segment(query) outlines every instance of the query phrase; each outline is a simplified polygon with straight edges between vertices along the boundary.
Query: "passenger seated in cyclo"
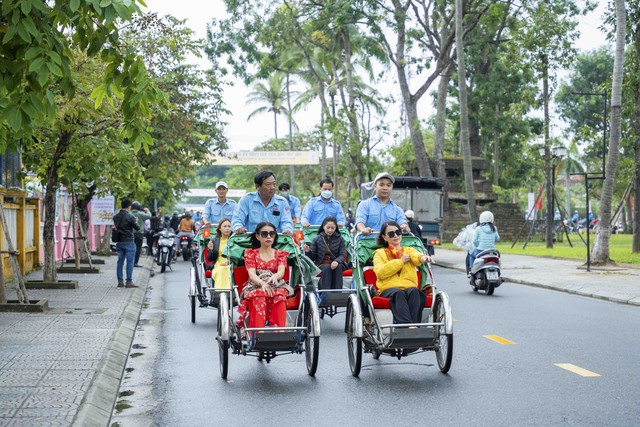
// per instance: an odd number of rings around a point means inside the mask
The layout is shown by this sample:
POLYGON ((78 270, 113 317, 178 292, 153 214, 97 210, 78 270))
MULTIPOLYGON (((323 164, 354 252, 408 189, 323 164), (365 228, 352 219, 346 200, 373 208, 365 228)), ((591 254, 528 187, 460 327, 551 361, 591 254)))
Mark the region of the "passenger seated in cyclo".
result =
POLYGON ((402 233, 400 225, 394 221, 387 221, 381 227, 379 236, 377 238, 377 243, 383 246, 374 252, 373 269, 377 278, 377 287, 381 297, 389 298, 394 324, 413 323, 421 323, 422 317, 422 311, 428 298, 419 288, 418 279, 415 268, 421 264, 431 262, 432 258, 410 247, 401 247, 402 233))
POLYGON ((337 230, 338 226, 336 217, 330 216, 323 220, 318 234, 312 242, 310 247, 305 245, 306 254, 321 270, 320 280, 318 284, 318 289, 342 289, 343 285, 343 272, 345 268, 346 247, 345 242, 341 235, 337 230))
POLYGON ((238 309, 239 318, 236 324, 241 327, 247 324, 245 317, 249 317, 249 328, 264 328, 268 322, 270 327, 286 327, 286 303, 287 297, 293 295, 293 289, 284 281, 288 252, 274 249, 278 239, 275 226, 268 222, 262 222, 256 226, 255 231, 251 238, 251 248, 246 250, 244 254, 244 260, 249 279, 243 288, 241 295, 241 300, 238 309))
POLYGON ((219 222, 217 226, 215 237, 210 239, 204 251, 204 271, 211 270, 211 277, 213 281, 215 289, 230 289, 231 284, 229 260, 221 255, 226 246, 231 234, 231 220, 223 217, 219 222))

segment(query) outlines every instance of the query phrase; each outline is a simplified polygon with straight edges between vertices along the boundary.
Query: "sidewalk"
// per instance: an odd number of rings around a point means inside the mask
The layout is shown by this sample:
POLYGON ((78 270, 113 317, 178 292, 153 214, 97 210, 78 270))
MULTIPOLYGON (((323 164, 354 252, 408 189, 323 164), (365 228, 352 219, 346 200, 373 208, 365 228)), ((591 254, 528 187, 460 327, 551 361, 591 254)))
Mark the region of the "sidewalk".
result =
MULTIPOLYGON (((96 265, 100 270, 100 274, 60 274, 59 279, 78 280, 78 288, 70 290, 27 290, 31 300, 47 299, 50 310, 43 314, 0 313, 0 426, 108 426, 149 280, 152 257, 141 257, 142 268, 134 268, 134 282, 141 287, 134 289, 116 288, 116 256, 106 257, 104 265, 96 265)), ((26 280, 42 279, 42 271, 27 275, 26 280)), ((15 288, 7 287, 8 299, 15 299, 15 288)))
MULTIPOLYGON (((640 306, 640 269, 625 267, 592 267, 590 272, 586 272, 586 261, 559 259, 520 255, 503 254, 501 259, 502 267, 502 276, 506 282, 516 283, 540 287, 622 303, 640 306)), ((434 257, 436 265, 465 272, 465 252, 454 250, 436 248, 434 257)))

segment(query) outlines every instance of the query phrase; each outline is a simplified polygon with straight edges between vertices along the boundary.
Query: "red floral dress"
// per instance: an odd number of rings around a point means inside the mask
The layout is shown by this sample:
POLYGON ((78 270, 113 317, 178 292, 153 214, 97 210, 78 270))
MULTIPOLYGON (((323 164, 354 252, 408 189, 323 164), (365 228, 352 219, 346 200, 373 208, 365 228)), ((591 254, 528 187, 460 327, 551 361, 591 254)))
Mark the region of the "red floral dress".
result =
MULTIPOLYGON (((244 326, 247 314, 249 315, 249 327, 254 328, 265 327, 268 320, 271 326, 286 326, 286 300, 289 295, 288 287, 280 287, 273 289, 273 295, 270 295, 260 287, 250 281, 245 286, 252 288, 249 292, 243 292, 243 297, 238 308, 238 313, 240 316, 238 320, 238 326, 244 326)), ((246 269, 253 268, 257 271, 262 270, 267 270, 275 274, 279 266, 287 264, 287 257, 289 253, 285 251, 276 250, 274 258, 268 261, 264 261, 260 256, 259 249, 247 249, 244 254, 245 265, 246 269)))

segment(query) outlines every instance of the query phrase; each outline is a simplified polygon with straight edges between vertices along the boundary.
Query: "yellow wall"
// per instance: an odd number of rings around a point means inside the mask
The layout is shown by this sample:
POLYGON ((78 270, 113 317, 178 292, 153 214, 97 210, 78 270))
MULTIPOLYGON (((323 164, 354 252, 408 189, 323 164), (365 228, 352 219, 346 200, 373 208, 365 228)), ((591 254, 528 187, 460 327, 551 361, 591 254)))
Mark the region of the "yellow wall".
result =
MULTIPOLYGON (((22 274, 25 275, 39 267, 40 263, 39 249, 40 247, 40 219, 39 204, 37 199, 29 199, 26 192, 22 191, 7 190, 0 187, 0 201, 5 211, 12 209, 16 211, 16 227, 17 225, 16 241, 12 242, 13 248, 19 252, 18 257, 18 261, 22 274), (26 211, 34 211, 33 228, 33 246, 26 247, 26 211)), ((8 253, 0 253, 5 280, 10 282, 13 278, 13 272, 8 253)), ((0 238, 0 250, 5 251, 9 249, 4 247, 4 239, 0 238)), ((4 231, 0 222, 0 230, 1 236, 4 236, 4 231)))

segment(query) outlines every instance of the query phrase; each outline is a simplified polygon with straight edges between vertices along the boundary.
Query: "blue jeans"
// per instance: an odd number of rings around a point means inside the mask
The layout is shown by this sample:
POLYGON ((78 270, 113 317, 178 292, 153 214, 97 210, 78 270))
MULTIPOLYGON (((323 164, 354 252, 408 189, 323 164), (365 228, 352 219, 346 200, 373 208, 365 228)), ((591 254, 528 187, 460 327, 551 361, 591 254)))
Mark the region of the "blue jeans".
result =
POLYGON ((126 273, 127 281, 132 281, 133 270, 136 251, 136 246, 134 242, 119 242, 115 244, 118 255, 117 268, 117 277, 118 281, 123 281, 123 266, 126 257, 127 264, 126 269, 126 273))

